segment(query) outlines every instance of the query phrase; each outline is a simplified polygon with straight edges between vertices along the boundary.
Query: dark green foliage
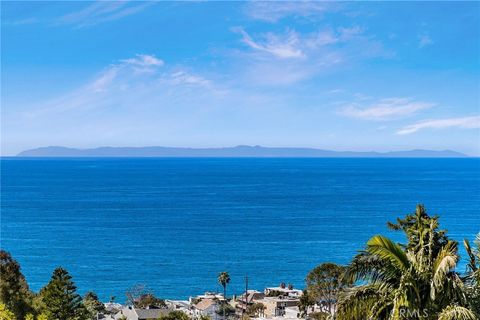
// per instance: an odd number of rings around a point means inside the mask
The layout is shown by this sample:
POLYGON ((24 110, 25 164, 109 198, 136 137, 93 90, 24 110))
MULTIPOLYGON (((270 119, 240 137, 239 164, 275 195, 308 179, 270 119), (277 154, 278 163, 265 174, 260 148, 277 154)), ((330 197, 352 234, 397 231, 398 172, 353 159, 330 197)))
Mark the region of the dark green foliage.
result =
POLYGON ((83 303, 88 314, 89 319, 96 319, 96 317, 99 312, 103 312, 105 311, 105 307, 103 303, 98 300, 98 296, 94 293, 92 292, 88 292, 84 295, 83 299, 83 303))
POLYGON ((166 308, 167 306, 164 300, 156 297, 152 294, 150 293, 146 293, 148 294, 144 294, 139 297, 135 304, 138 308, 154 307, 161 308, 166 308))
POLYGON ((128 289, 127 288, 126 294, 125 292, 127 298, 126 303, 127 305, 136 306, 136 303, 140 297, 141 296, 148 293, 145 285, 141 284, 135 284, 135 285, 128 289))
POLYGON ((14 314, 7 308, 6 308, 5 304, 1 303, 0 304, 0 320, 15 320, 16 318, 14 314))
POLYGON ((169 314, 161 316, 159 319, 160 320, 190 320, 190 317, 185 313, 181 311, 173 311, 169 313, 169 314))
POLYGON ((249 316, 256 317, 263 316, 264 312, 266 308, 264 304, 260 303, 255 303, 247 307, 247 313, 249 316))
POLYGON ((45 308, 44 312, 47 314, 49 319, 60 320, 82 320, 86 318, 86 310, 83 305, 82 298, 78 295, 72 278, 66 270, 58 267, 53 273, 52 277, 49 283, 40 291, 40 295, 45 308))
POLYGON ((312 312, 308 317, 308 319, 317 320, 325 320, 329 319, 329 314, 325 312, 312 312))
POLYGON ((388 222, 387 224, 390 229, 398 231, 403 231, 407 237, 407 242, 406 249, 416 252, 420 250, 422 246, 430 242, 433 244, 428 247, 426 253, 427 255, 436 256, 441 249, 447 244, 448 238, 446 235, 447 231, 438 229, 439 227, 438 216, 429 216, 425 208, 422 204, 418 204, 415 212, 411 214, 407 214, 405 219, 397 218, 397 223, 388 222), (433 239, 429 239, 430 234, 424 231, 432 229, 433 239))
POLYGON ((473 284, 480 285, 480 233, 476 236, 475 244, 476 248, 472 248, 469 241, 466 238, 464 241, 464 245, 468 256, 467 273, 466 282, 473 284))
POLYGON ((314 297, 312 295, 308 290, 303 290, 303 292, 302 296, 300 296, 299 301, 299 305, 300 315, 305 318, 308 314, 309 308, 313 307, 315 305, 316 301, 314 297))
POLYGON ((127 301, 127 305, 132 305, 138 308, 154 307, 163 308, 167 307, 164 300, 157 297, 152 293, 148 290, 146 286, 142 284, 137 284, 130 288, 126 291, 127 301))
POLYGON ((218 276, 218 280, 219 284, 223 287, 224 291, 224 297, 226 300, 226 288, 228 283, 230 283, 230 277, 228 273, 226 272, 221 272, 218 276))
POLYGON ((355 257, 349 267, 347 274, 349 279, 356 282, 357 286, 343 290, 339 297, 336 317, 340 320, 374 319, 383 320, 454 320, 473 320, 478 318, 471 307, 468 297, 468 286, 455 270, 459 258, 456 241, 447 240, 446 231, 439 229, 438 217, 430 217, 423 206, 418 205, 415 214, 409 214, 403 219, 398 219, 396 224, 388 224, 391 229, 404 231, 408 241, 405 245, 398 244, 383 236, 379 235, 373 236, 367 243, 365 250, 355 257))
MULTIPOLYGON (((218 283, 223 287, 224 293, 224 301, 225 303, 227 298, 226 295, 226 289, 227 285, 230 281, 230 277, 228 273, 226 272, 221 272, 218 276, 218 283)), ((224 306, 223 308, 223 315, 224 319, 226 315, 226 310, 224 306)))
POLYGON ((480 316, 480 233, 478 233, 475 242, 475 248, 472 248, 468 240, 464 240, 464 245, 467 252, 468 257, 467 272, 464 278, 466 284, 468 299, 470 306, 470 308, 476 312, 476 314, 480 316))
POLYGON ((8 252, 1 250, 0 255, 0 303, 3 303, 7 309, 14 313, 17 319, 24 319, 25 315, 32 312, 31 302, 32 296, 24 276, 21 272, 20 266, 16 260, 14 260, 8 252))
POLYGON ((345 274, 347 268, 333 263, 323 263, 309 272, 306 278, 307 289, 309 296, 315 300, 320 305, 324 307, 326 311, 331 312, 337 300, 337 296, 339 292, 350 284, 346 279, 345 274))
POLYGON ((228 304, 224 303, 222 304, 220 304, 219 307, 216 312, 217 314, 222 315, 228 316, 229 315, 235 314, 235 308, 228 304))

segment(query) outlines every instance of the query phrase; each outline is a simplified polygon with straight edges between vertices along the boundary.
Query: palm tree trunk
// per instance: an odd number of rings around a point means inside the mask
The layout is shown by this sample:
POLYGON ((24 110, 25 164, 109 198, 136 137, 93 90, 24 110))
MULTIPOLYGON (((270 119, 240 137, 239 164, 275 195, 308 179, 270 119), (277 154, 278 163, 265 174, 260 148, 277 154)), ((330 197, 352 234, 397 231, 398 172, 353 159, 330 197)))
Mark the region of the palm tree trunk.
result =
POLYGON ((226 309, 225 311, 227 301, 226 298, 226 285, 224 285, 224 302, 225 304, 223 308, 223 320, 225 320, 225 313, 226 309))

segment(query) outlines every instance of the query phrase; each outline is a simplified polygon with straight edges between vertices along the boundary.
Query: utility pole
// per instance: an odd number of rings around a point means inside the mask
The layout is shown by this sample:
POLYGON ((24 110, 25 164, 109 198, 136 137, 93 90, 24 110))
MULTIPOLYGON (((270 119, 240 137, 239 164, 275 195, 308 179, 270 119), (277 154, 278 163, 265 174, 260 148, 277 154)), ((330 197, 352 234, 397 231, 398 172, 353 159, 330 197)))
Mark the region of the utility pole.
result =
POLYGON ((242 320, 248 305, 248 274, 246 274, 245 279, 245 304, 243 309, 242 307, 242 320))

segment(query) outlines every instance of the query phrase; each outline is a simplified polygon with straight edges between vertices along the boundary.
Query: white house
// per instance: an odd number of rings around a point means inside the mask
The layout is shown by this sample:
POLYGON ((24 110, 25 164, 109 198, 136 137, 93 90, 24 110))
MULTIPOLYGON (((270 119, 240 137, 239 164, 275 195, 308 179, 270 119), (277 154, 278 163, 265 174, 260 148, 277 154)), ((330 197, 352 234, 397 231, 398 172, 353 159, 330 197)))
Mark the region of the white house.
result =
POLYGON ((202 299, 197 303, 192 305, 193 309, 193 315, 195 318, 199 318, 202 316, 207 316, 211 318, 212 320, 216 320, 221 319, 221 317, 217 312, 219 309, 219 304, 217 299, 213 299, 207 298, 206 299, 202 299))

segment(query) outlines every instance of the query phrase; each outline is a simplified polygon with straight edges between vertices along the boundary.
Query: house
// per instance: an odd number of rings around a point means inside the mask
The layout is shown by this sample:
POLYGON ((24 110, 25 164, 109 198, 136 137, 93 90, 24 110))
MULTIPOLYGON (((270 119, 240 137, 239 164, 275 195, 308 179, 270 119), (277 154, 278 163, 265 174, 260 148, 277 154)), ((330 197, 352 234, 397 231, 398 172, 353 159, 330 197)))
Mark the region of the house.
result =
MULTIPOLYGON (((267 317, 282 317, 286 316, 287 310, 288 309, 293 307, 297 307, 299 303, 299 298, 285 296, 281 296, 269 297, 267 296, 262 299, 255 302, 262 303, 265 307, 264 315, 267 317)), ((287 311, 291 313, 293 312, 291 309, 287 311)))
POLYGON ((211 299, 224 300, 223 294, 221 294, 213 292, 206 292, 202 295, 198 295, 194 297, 190 297, 189 299, 189 303, 192 304, 194 304, 199 301, 203 299, 211 299))
POLYGON ((217 312, 219 309, 219 303, 218 299, 207 298, 203 299, 202 299, 195 304, 192 305, 192 314, 195 318, 199 318, 202 316, 207 316, 211 318, 213 320, 219 319, 221 318, 217 312))
POLYGON ((124 307, 119 313, 115 314, 114 319, 120 319, 125 316, 129 320, 156 320, 163 316, 168 314, 172 310, 166 309, 160 309, 156 308, 148 309, 135 308, 130 306, 128 307, 124 307))
POLYGON ((110 301, 111 302, 105 303, 104 304, 105 310, 109 313, 114 314, 120 311, 123 307, 121 304, 110 301))
POLYGON ((165 300, 165 302, 168 308, 173 311, 181 311, 189 315, 192 315, 192 309, 189 301, 185 300, 165 300))
POLYGON ((267 287, 264 291, 265 295, 268 296, 280 296, 280 295, 299 298, 303 293, 303 291, 298 289, 294 289, 292 285, 289 285, 288 287, 281 285, 283 286, 273 287, 267 287))
POLYGON ((248 307, 254 304, 257 300, 262 300, 265 296, 265 294, 259 291, 255 290, 248 290, 245 299, 245 293, 244 293, 237 298, 234 303, 235 304, 234 306, 236 310, 236 314, 238 315, 242 315, 243 313, 247 311, 248 307))

